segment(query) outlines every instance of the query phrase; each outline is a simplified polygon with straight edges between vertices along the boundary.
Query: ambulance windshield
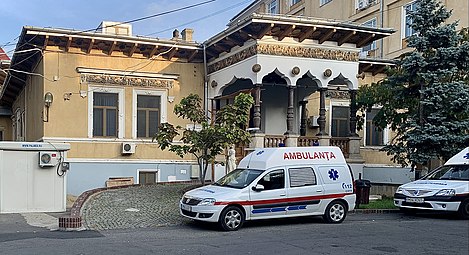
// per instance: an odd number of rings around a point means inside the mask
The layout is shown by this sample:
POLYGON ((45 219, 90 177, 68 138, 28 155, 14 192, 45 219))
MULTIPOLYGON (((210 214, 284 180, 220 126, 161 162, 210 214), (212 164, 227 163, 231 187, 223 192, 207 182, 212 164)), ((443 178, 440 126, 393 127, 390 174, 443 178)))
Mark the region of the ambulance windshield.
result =
POLYGON ((247 186, 253 181, 263 172, 262 170, 244 169, 237 169, 229 173, 216 182, 213 185, 230 187, 234 188, 241 189, 247 186))
POLYGON ((469 180, 469 165, 446 165, 437 169, 426 176, 422 179, 433 180, 469 180))

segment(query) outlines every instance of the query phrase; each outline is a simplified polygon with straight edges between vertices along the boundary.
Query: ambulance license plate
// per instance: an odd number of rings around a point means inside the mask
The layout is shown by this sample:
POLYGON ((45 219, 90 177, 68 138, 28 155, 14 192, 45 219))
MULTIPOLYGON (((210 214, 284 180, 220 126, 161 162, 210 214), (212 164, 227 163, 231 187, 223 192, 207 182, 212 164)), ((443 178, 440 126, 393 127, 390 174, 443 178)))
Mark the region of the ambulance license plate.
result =
POLYGON ((188 211, 192 211, 192 206, 185 204, 181 204, 181 209, 188 211))
POLYGON ((415 198, 407 197, 406 200, 406 202, 413 203, 424 203, 424 198, 415 198))

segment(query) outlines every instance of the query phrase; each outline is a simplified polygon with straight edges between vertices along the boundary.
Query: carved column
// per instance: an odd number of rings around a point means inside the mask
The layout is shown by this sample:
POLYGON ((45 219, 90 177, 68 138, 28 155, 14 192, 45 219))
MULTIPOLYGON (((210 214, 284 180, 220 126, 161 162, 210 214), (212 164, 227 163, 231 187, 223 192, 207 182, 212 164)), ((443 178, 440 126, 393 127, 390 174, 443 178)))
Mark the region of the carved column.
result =
POLYGON ((350 101, 351 99, 350 106, 350 125, 349 136, 352 137, 358 137, 358 134, 356 133, 357 123, 357 116, 356 116, 358 108, 357 110, 356 96, 357 92, 356 90, 351 90, 349 91, 350 97, 350 101))
POLYGON ((309 101, 300 101, 299 103, 301 107, 301 114, 300 131, 300 135, 302 136, 306 136, 306 125, 307 119, 306 106, 308 102, 309 101))
POLYGON ((255 129, 260 130, 261 118, 261 90, 262 84, 256 84, 255 87, 256 85, 254 100, 254 107, 253 120, 253 124, 255 129))
POLYGON ((287 129, 286 134, 293 134, 293 129, 294 111, 294 91, 295 87, 293 86, 289 86, 288 89, 288 99, 287 118, 287 129))
POLYGON ((326 94, 327 88, 322 88, 319 90, 320 94, 320 108, 318 121, 319 127, 319 133, 316 135, 321 136, 326 136, 328 135, 325 128, 326 126, 326 106, 325 108, 326 100, 326 94))

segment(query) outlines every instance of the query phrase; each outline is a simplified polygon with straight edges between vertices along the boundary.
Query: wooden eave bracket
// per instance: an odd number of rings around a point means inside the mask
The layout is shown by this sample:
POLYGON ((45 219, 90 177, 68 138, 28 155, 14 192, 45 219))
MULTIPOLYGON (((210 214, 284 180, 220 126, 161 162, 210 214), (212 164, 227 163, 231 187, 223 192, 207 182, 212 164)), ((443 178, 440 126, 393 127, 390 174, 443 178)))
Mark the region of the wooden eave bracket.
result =
POLYGON ((95 41, 95 39, 91 39, 90 42, 90 43, 86 52, 87 54, 91 54, 90 53, 94 45, 95 41))
POLYGON ((357 45, 358 48, 362 48, 364 46, 368 44, 373 40, 376 35, 377 34, 372 33, 374 34, 371 34, 366 37, 360 42, 357 45))
POLYGON ((269 24, 262 30, 260 32, 256 37, 256 39, 262 39, 266 34, 270 32, 275 25, 276 24, 272 23, 270 24, 269 24))
POLYGON ((340 46, 347 42, 350 39, 354 36, 356 35, 356 31, 351 31, 343 37, 338 41, 338 46, 340 46))
POLYGON ((301 33, 298 39, 300 43, 304 41, 306 39, 310 37, 317 29, 317 27, 309 27, 302 35, 301 33))
POLYGON ((290 34, 296 27, 295 25, 291 25, 281 33, 278 36, 278 41, 282 41, 286 36, 290 35, 290 34))
POLYGON ((198 52, 198 50, 194 50, 188 57, 187 61, 190 62, 191 62, 198 52))
POLYGON ((328 40, 329 39, 336 33, 337 29, 332 29, 330 30, 324 34, 320 39, 319 37, 318 43, 321 44, 328 40))
POLYGON ((128 54, 129 57, 132 57, 136 50, 138 46, 138 43, 134 43, 130 49, 129 53, 128 54))

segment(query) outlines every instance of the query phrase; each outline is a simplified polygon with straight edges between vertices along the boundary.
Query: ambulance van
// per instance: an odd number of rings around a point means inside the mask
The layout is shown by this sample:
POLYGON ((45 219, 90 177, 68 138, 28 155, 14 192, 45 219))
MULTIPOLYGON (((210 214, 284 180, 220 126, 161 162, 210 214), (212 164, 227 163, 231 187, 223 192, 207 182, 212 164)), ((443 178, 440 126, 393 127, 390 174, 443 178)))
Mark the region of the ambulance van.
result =
POLYGON ((211 185, 200 187, 185 193, 180 201, 180 212, 183 216, 199 221, 218 222, 223 229, 227 231, 238 230, 246 220, 266 219, 305 216, 322 215, 325 221, 329 223, 340 223, 346 218, 347 212, 354 208, 356 197, 354 193, 354 186, 352 174, 339 147, 319 146, 312 147, 294 147, 264 148, 253 151, 239 162, 239 167, 211 185))
POLYGON ((398 188, 394 196, 394 204, 405 213, 413 213, 419 210, 430 210, 452 212, 456 212, 462 218, 469 219, 469 147, 464 149, 449 160, 442 166, 436 169, 420 179, 403 185, 398 188))

